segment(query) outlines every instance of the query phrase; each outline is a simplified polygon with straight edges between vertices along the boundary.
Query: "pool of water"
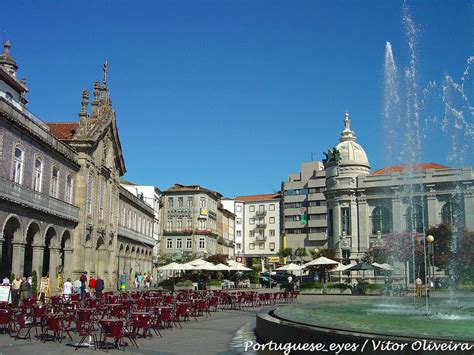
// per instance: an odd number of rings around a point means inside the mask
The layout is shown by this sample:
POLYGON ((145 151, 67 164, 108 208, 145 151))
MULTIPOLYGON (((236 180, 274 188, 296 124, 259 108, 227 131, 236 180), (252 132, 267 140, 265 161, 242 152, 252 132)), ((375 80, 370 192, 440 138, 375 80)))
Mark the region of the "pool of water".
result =
POLYGON ((292 321, 323 327, 359 332, 400 336, 423 339, 460 340, 474 341, 474 295, 470 296, 458 297, 454 303, 443 297, 430 299, 429 313, 426 313, 425 300, 412 298, 398 299, 391 298, 383 300, 353 300, 344 303, 340 301, 318 303, 303 305, 292 305, 281 307, 275 310, 274 314, 278 317, 292 321))

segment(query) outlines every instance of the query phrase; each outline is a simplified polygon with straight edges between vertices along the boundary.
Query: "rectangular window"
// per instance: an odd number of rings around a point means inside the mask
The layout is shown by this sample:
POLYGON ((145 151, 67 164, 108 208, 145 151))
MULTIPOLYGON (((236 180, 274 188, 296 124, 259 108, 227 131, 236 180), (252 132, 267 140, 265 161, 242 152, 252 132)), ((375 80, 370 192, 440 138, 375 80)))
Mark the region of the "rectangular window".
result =
POLYGON ((105 182, 103 178, 101 180, 100 178, 99 193, 99 219, 102 220, 104 219, 104 213, 105 195, 105 182))
POLYGON ((275 211, 275 204, 270 204, 269 207, 270 212, 271 211, 275 211))
POLYGON ((250 231, 249 233, 250 237, 254 237, 255 235, 255 231, 250 231))
POLYGON ((270 251, 274 251, 275 249, 275 243, 271 242, 273 243, 269 243, 269 247, 270 251))
POLYGON ((192 228, 192 219, 187 219, 187 228, 192 228))
POLYGON ((242 210, 241 205, 237 205, 236 208, 236 212, 241 212, 242 210))
POLYGON ((259 212, 265 212, 265 206, 263 205, 259 205, 259 212))
POLYGON ((275 230, 271 229, 269 232, 270 237, 274 237, 275 235, 275 230))
POLYGON ((173 221, 172 219, 168 219, 167 222, 167 227, 168 229, 172 229, 173 225, 173 221))
POLYGON ((180 230, 182 229, 183 225, 183 221, 181 218, 177 220, 177 229, 180 230))
POLYGON ((167 243, 166 245, 167 249, 172 249, 173 247, 173 242, 172 238, 167 238, 167 243))
POLYGON ((275 217, 271 217, 270 216, 269 221, 270 224, 274 224, 275 222, 275 217))
POLYGON ((73 177, 70 175, 68 175, 66 181, 66 185, 65 198, 66 202, 72 204, 73 200, 73 177))
POLYGON ((342 232, 346 234, 344 235, 351 235, 351 223, 350 208, 348 207, 342 207, 341 210, 341 220, 342 232))
POLYGON ((265 248, 265 243, 261 243, 260 242, 259 247, 260 250, 264 250, 265 248))
POLYGON ((255 248, 255 244, 254 243, 250 243, 249 245, 249 249, 252 250, 256 249, 255 248))
POLYGON ((255 207, 256 206, 253 205, 249 206, 249 210, 250 212, 254 212, 255 211, 255 207))
POLYGON ((94 181, 92 173, 91 172, 88 176, 87 189, 87 199, 86 197, 87 213, 88 215, 92 215, 92 203, 93 189, 93 185, 94 181))
POLYGON ((174 208, 174 198, 172 197, 168 197, 168 207, 172 208, 173 206, 174 208))
POLYGON ((201 197, 200 200, 200 207, 206 207, 206 202, 205 197, 201 197))
POLYGON ((188 249, 192 249, 192 239, 188 238, 187 240, 186 238, 186 248, 188 249))
POLYGON ((241 248, 241 243, 236 243, 236 247, 239 251, 241 248))
POLYGON ((205 247, 205 238, 199 238, 199 249, 204 249, 205 247))
POLYGON ((254 218, 250 218, 249 220, 249 224, 251 225, 255 224, 255 219, 254 218))
POLYGON ((192 207, 193 205, 193 199, 192 197, 188 197, 187 200, 187 205, 188 207, 192 207))
POLYGON ((183 197, 178 197, 178 207, 184 207, 184 201, 183 197))
POLYGON ((236 218, 236 223, 237 225, 241 225, 242 221, 241 223, 241 218, 236 218))
POLYGON ((242 236, 242 232, 239 230, 240 231, 236 231, 236 237, 241 237, 242 236))
POLYGON ((182 239, 180 238, 178 238, 176 242, 176 248, 178 249, 182 249, 182 239))

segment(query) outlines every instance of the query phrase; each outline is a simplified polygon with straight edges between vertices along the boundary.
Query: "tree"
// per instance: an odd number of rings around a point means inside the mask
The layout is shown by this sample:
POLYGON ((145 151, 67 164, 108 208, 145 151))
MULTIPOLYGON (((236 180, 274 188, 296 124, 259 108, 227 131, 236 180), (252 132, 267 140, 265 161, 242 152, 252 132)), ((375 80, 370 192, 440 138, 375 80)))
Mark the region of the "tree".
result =
POLYGON ((215 254, 210 256, 206 259, 206 260, 216 265, 220 263, 225 264, 227 264, 227 255, 223 254, 215 254))
POLYGON ((300 259, 300 262, 303 258, 303 257, 307 256, 306 248, 302 247, 303 248, 297 248, 294 252, 294 257, 300 259))
POLYGON ((278 254, 279 254, 280 257, 285 258, 289 257, 292 258, 293 254, 293 252, 292 248, 283 248, 285 249, 281 249, 278 254))

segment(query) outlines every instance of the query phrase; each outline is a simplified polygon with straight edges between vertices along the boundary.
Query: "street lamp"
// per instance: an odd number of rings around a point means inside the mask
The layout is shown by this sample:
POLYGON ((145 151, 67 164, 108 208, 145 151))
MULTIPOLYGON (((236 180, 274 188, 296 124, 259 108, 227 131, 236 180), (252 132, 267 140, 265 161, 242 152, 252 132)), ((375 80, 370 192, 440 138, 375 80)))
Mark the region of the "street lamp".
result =
POLYGON ((426 237, 426 241, 427 241, 430 248, 431 253, 430 263, 432 268, 431 281, 433 284, 433 290, 437 289, 434 281, 435 272, 434 257, 434 241, 435 239, 433 235, 429 235, 426 237))

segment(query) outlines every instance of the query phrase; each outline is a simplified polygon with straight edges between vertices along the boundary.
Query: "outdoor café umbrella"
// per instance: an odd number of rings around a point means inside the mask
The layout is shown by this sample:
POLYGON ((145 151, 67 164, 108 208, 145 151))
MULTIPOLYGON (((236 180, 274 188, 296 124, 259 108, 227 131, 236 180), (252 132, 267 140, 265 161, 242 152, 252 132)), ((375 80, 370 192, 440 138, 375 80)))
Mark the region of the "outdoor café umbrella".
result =
POLYGON ((354 265, 353 265, 349 268, 345 270, 348 271, 363 271, 363 276, 361 277, 365 278, 365 274, 364 276, 365 270, 372 270, 381 269, 380 267, 372 265, 368 263, 364 262, 354 265))
POLYGON ((239 263, 237 263, 235 264, 230 266, 229 269, 232 271, 249 271, 253 270, 239 263))
POLYGON ((339 265, 334 269, 328 271, 331 272, 339 272, 339 279, 341 283, 342 277, 342 272, 347 271, 347 269, 354 265, 353 264, 345 265, 341 263, 339 263, 339 265))
POLYGON ((298 265, 293 263, 290 263, 275 269, 275 271, 301 271, 303 267, 303 266, 298 265))
POLYGON ((230 267, 221 263, 220 263, 216 265, 215 266, 216 270, 225 271, 229 271, 230 269, 230 267))
POLYGON ((175 271, 186 270, 193 270, 193 267, 190 265, 185 264, 181 264, 174 262, 173 262, 169 264, 158 268, 160 269, 158 270, 171 271, 172 271, 173 285, 173 290, 174 288, 174 273, 175 271))
POLYGON ((305 268, 312 266, 329 265, 335 265, 340 264, 336 261, 322 256, 309 262, 303 265, 304 269, 305 268))

